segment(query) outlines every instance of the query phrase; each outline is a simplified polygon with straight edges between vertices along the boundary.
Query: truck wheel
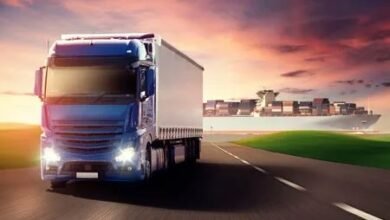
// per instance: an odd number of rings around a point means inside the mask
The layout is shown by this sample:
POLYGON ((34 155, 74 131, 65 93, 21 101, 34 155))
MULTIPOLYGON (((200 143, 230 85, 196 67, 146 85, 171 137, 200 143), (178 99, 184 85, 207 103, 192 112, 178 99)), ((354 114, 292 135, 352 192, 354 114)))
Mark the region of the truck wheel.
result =
POLYGON ((51 188, 54 189, 65 188, 66 186, 66 181, 51 181, 51 188))
POLYGON ((151 147, 149 143, 147 146, 145 158, 144 167, 144 181, 147 182, 151 179, 152 172, 151 159, 151 147))
POLYGON ((196 153, 195 155, 196 149, 196 145, 195 140, 191 139, 190 138, 187 142, 187 149, 188 149, 186 153, 188 154, 187 157, 187 163, 192 164, 194 164, 196 161, 196 153))
POLYGON ((167 149, 168 156, 167 154, 168 164, 168 169, 173 169, 171 168, 175 167, 175 156, 174 147, 168 143, 167 146, 168 151, 167 149))
POLYGON ((201 143, 201 142, 197 137, 194 141, 194 152, 195 162, 198 159, 200 159, 201 143))
POLYGON ((164 150, 164 170, 168 170, 169 166, 169 144, 164 144, 163 148, 164 150))

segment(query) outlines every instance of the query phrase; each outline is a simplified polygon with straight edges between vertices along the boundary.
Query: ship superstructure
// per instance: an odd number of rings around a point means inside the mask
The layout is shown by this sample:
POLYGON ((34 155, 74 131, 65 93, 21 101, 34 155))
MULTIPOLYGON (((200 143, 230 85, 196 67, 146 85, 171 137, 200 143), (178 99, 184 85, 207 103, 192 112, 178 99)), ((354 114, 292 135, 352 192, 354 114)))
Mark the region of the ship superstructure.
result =
POLYGON ((380 118, 380 114, 374 114, 371 110, 369 111, 362 106, 357 106, 357 104, 344 101, 336 101, 332 102, 327 98, 322 97, 318 98, 314 98, 310 101, 284 100, 276 100, 279 93, 272 90, 261 90, 257 92, 258 99, 222 100, 208 100, 204 105, 204 129, 208 130, 212 128, 219 130, 283 130, 304 129, 327 130, 360 130, 370 128, 380 118))
POLYGON ((367 110, 362 106, 357 106, 356 103, 350 103, 343 101, 336 101, 332 102, 327 98, 315 98, 311 101, 281 100, 275 100, 279 93, 272 90, 262 90, 257 92, 258 99, 225 100, 220 99, 218 100, 208 100, 204 105, 204 116, 208 117, 221 116, 252 116, 256 117, 265 116, 319 116, 342 115, 352 115, 357 114, 362 115, 373 114, 373 112, 367 110))

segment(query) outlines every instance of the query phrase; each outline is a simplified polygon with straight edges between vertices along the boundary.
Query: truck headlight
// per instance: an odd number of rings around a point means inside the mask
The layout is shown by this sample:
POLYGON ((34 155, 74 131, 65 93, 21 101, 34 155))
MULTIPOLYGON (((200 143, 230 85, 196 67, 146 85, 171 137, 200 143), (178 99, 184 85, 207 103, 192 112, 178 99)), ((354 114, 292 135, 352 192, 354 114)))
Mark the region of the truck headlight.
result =
POLYGON ((121 162, 123 163, 127 162, 131 162, 135 154, 135 152, 134 148, 130 147, 122 149, 121 149, 118 155, 118 156, 115 157, 115 161, 117 162, 121 162))
POLYGON ((50 163, 51 162, 57 162, 61 160, 60 156, 55 152, 53 148, 49 147, 48 147, 44 149, 43 155, 43 159, 48 162, 50 163))

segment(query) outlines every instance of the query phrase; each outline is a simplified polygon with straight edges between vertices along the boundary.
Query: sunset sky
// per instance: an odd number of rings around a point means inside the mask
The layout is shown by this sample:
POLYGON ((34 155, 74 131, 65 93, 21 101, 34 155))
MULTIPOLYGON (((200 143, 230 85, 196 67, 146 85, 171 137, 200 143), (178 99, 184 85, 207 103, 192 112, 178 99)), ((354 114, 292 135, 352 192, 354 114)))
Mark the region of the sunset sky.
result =
POLYGON ((342 100, 353 101, 370 108, 383 116, 375 127, 382 130, 390 130, 390 1, 368 0, 326 0, 322 1, 308 0, 240 0, 194 0, 190 1, 178 0, 145 1, 105 0, 82 1, 78 0, 57 1, 53 0, 0 0, 0 121, 9 121, 39 123, 40 104, 37 98, 31 96, 35 69, 43 64, 47 51, 47 42, 52 42, 64 33, 154 32, 159 34, 205 67, 204 78, 204 99, 256 97, 256 91, 265 88, 281 91, 280 99, 308 100, 314 97, 328 97, 332 100, 342 100))

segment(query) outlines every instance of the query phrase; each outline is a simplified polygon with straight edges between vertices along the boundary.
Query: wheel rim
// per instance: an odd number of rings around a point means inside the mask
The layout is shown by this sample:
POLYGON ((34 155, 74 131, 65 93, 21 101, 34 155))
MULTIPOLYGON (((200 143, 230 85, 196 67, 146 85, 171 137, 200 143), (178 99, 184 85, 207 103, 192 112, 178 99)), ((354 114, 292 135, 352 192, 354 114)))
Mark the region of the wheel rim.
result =
POLYGON ((151 176, 151 151, 150 146, 148 143, 146 150, 144 165, 144 178, 145 180, 149 180, 151 176))
POLYGON ((168 146, 166 146, 164 152, 164 168, 167 169, 169 168, 169 155, 168 146))
POLYGON ((145 174, 145 179, 149 179, 150 177, 151 172, 151 168, 150 161, 146 160, 145 163, 145 168, 144 173, 145 171, 144 176, 145 174))

